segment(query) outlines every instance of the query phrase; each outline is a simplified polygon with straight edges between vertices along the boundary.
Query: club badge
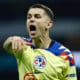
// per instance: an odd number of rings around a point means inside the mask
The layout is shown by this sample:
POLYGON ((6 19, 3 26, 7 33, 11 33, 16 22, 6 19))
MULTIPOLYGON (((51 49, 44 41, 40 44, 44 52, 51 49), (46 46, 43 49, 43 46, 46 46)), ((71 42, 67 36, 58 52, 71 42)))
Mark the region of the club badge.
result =
POLYGON ((36 56, 34 60, 34 65, 36 68, 40 68, 41 69, 45 67, 46 65, 46 58, 43 56, 36 56))

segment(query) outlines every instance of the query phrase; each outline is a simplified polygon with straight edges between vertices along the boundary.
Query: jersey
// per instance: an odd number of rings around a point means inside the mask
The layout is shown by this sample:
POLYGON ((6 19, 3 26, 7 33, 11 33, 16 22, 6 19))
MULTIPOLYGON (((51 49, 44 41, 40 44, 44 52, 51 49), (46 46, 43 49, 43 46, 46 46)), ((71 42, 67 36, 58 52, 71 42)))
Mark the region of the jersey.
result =
MULTIPOLYGON (((46 50, 42 49, 33 49, 29 46, 25 46, 24 48, 23 46, 23 51, 21 57, 18 57, 16 53, 14 54, 16 54, 16 58, 18 63, 19 79, 20 80, 69 80, 69 78, 67 76, 67 72, 69 68, 69 66, 67 62, 62 58, 57 56, 46 50)), ((18 55, 20 55, 19 53, 18 55)))
MULTIPOLYGON (((45 49, 39 49, 32 45, 33 46, 22 46, 24 47, 23 50, 22 54, 19 54, 15 53, 15 55, 18 65, 19 76, 19 80, 77 80, 76 71, 74 63, 74 60, 72 55, 70 51, 71 50, 69 50, 65 47, 59 43, 55 41, 52 41, 51 46, 50 44, 49 48, 45 49)), ((28 41, 32 41, 30 40, 28 39, 28 41)))
POLYGON ((77 80, 76 66, 75 65, 74 57, 70 50, 58 42, 56 41, 54 41, 52 42, 50 47, 45 50, 47 50, 51 52, 57 56, 61 57, 68 63, 69 67, 67 76, 69 79, 70 80, 77 80))

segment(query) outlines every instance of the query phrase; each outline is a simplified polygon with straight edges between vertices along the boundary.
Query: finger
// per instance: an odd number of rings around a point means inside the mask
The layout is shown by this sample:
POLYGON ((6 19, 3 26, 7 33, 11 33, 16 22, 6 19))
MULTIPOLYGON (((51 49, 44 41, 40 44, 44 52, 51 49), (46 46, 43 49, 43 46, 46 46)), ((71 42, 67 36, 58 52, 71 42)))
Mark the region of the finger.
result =
POLYGON ((14 40, 12 40, 12 48, 14 51, 14 40))
POLYGON ((18 48, 18 41, 16 40, 14 40, 14 49, 17 50, 18 48))
POLYGON ((15 50, 17 49, 18 45, 17 46, 17 41, 13 39, 12 42, 12 49, 15 50))
POLYGON ((21 41, 18 41, 18 45, 17 49, 20 50, 22 49, 22 45, 23 45, 21 41))

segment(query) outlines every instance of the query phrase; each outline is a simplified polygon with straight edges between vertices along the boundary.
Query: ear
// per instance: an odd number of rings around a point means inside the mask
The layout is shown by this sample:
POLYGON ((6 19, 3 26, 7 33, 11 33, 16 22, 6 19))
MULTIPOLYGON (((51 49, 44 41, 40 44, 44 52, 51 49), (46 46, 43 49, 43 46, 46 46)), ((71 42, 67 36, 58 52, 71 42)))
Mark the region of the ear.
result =
POLYGON ((53 25, 53 21, 49 21, 48 26, 47 28, 51 28, 53 25))

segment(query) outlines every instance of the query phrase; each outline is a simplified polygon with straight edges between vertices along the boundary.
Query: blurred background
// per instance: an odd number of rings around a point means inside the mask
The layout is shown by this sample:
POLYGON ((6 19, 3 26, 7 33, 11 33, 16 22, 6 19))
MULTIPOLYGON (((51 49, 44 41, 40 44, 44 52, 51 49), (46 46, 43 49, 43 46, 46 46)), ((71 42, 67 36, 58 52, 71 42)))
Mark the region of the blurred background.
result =
POLYGON ((37 3, 41 3, 51 8, 53 11, 55 15, 54 22, 54 26, 50 32, 50 36, 54 39, 58 41, 67 47, 71 50, 74 56, 75 60, 76 68, 77 68, 78 80, 80 80, 80 0, 0 0, 0 80, 18 80, 18 75, 16 59, 3 50, 2 46, 4 41, 7 37, 16 35, 21 36, 27 37, 28 35, 26 34, 28 34, 26 30, 26 26, 25 22, 26 18, 26 11, 29 9, 27 8, 33 4, 37 3))

